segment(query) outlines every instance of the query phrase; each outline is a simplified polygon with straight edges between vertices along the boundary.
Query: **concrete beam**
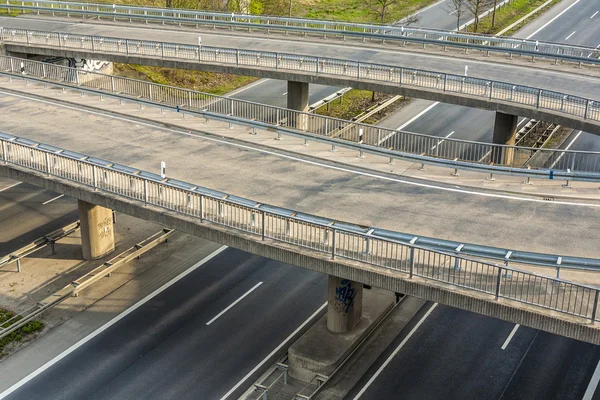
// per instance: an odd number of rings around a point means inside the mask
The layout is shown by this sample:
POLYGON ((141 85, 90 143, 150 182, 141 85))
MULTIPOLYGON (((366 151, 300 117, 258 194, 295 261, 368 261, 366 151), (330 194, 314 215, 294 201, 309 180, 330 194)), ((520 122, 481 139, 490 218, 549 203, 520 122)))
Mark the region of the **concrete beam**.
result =
POLYGON ((338 258, 334 260, 327 254, 268 239, 263 240, 258 236, 244 233, 231 228, 210 223, 196 218, 153 206, 145 206, 142 202, 109 193, 94 190, 87 186, 12 165, 0 165, 0 174, 13 180, 26 182, 74 198, 105 207, 142 219, 175 229, 208 240, 278 261, 294 265, 330 275, 336 276, 391 291, 406 294, 464 310, 481 314, 594 344, 600 345, 600 324, 591 324, 589 320, 505 299, 495 300, 489 295, 430 280, 416 277, 412 279, 402 272, 376 267, 351 260, 338 258))
MULTIPOLYGON (((516 138, 518 119, 518 115, 507 114, 497 111, 495 115, 495 120, 493 134, 493 144, 509 145, 512 146, 516 144, 516 138)), ((513 149, 499 149, 495 148, 492 153, 492 161, 497 164, 511 165, 513 161, 514 155, 513 149)))
POLYGON ((580 117, 563 114, 549 110, 539 110, 532 106, 517 104, 452 92, 444 92, 430 88, 416 88, 378 82, 359 80, 348 77, 340 77, 317 75, 307 72, 279 70, 267 70, 254 67, 225 65, 194 60, 170 60, 132 55, 115 54, 73 49, 57 49, 44 47, 37 45, 29 46, 6 44, 6 49, 10 52, 28 53, 43 55, 91 59, 99 59, 116 62, 154 66, 179 69, 198 70, 256 77, 343 87, 352 87, 356 89, 402 95, 410 97, 494 111, 526 117, 549 122, 595 134, 600 136, 600 122, 587 120, 580 117))
POLYGON ((115 250, 112 210, 108 208, 102 207, 85 201, 79 200, 78 205, 79 216, 80 220, 83 258, 86 260, 95 260, 115 250))

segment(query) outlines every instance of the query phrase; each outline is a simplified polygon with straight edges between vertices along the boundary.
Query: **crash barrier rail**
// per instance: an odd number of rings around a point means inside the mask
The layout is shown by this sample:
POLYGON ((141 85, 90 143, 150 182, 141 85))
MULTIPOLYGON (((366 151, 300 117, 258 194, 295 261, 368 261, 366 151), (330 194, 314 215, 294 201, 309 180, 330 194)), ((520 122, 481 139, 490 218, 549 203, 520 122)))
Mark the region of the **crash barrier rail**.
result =
MULTIPOLYGON (((283 128, 287 128, 329 138, 335 138, 391 151, 390 156, 395 152, 399 152, 433 158, 438 161, 445 159, 448 166, 459 166, 460 162, 466 162, 477 168, 485 166, 501 173, 498 168, 503 166, 512 169, 527 169, 527 174, 552 166, 554 172, 584 173, 584 176, 572 176, 565 179, 591 179, 586 174, 600 172, 600 152, 545 149, 501 145, 420 134, 392 129, 271 106, 179 88, 108 75, 34 61, 0 55, 0 70, 29 77, 38 77, 51 81, 108 92, 175 106, 180 108, 203 113, 215 113, 228 118, 244 118, 246 122, 257 121, 283 128)), ((430 163, 434 160, 416 160, 430 163)))
POLYGON ((171 229, 162 229, 162 230, 130 248, 71 283, 40 302, 34 306, 15 315, 0 326, 0 340, 25 325, 37 316, 71 296, 75 296, 81 291, 104 277, 110 276, 112 272, 155 247, 159 244, 167 241, 169 236, 175 231, 171 229))
POLYGON ((16 166, 87 187, 95 191, 108 193, 177 213, 197 218, 199 223, 209 222, 255 236, 258 240, 280 242, 328 255, 333 259, 339 258, 352 260, 387 270, 404 273, 407 278, 419 277, 433 281, 437 281, 489 295, 490 299, 508 299, 595 321, 600 289, 560 279, 556 279, 506 266, 485 262, 458 254, 434 250, 397 239, 402 234, 364 227, 264 204, 155 174, 49 145, 0 133, 2 161, 9 167, 16 166))
POLYGON ((52 254, 56 254, 55 247, 55 242, 65 237, 78 230, 81 222, 77 221, 64 227, 54 231, 46 235, 35 240, 31 243, 10 254, 0 258, 0 267, 15 262, 17 265, 17 271, 21 273, 21 259, 49 245, 51 246, 52 254))
MULTIPOLYGON (((522 165, 527 165, 527 168, 498 166, 492 163, 488 165, 401 152, 365 144, 360 140, 361 136, 359 131, 358 142, 338 138, 345 133, 344 129, 337 130, 331 137, 318 135, 280 126, 276 124, 260 122, 254 119, 242 118, 205 111, 198 111, 177 105, 173 106, 166 104, 89 88, 45 80, 26 75, 5 73, 0 70, 0 75, 8 76, 9 80, 15 79, 24 80, 27 86, 30 82, 62 88, 63 93, 67 88, 82 92, 82 96, 86 93, 100 97, 100 101, 105 97, 117 98, 120 103, 130 102, 138 104, 141 108, 145 106, 159 108, 163 114, 166 109, 181 112, 183 117, 190 115, 202 118, 207 124, 210 119, 228 123, 230 129, 237 125, 251 128, 251 133, 256 134, 258 129, 277 133, 277 138, 281 139, 281 134, 303 139, 306 145, 311 141, 327 144, 331 146, 331 150, 335 151, 336 147, 342 147, 358 151, 361 158, 365 153, 389 158, 391 164, 397 159, 421 163, 424 170, 426 165, 435 165, 448 168, 454 168, 453 176, 459 176, 458 170, 469 170, 479 172, 489 173, 488 179, 494 179, 494 174, 520 176, 526 178, 528 183, 531 178, 544 179, 566 180, 568 187, 570 181, 579 181, 600 182, 600 174, 592 172, 566 171, 552 169, 562 159, 562 154, 558 154, 555 158, 546 157, 538 151, 530 156, 522 165), (537 169, 530 169, 531 165, 539 165, 551 163, 551 168, 537 169)), ((502 152, 499 156, 504 157, 506 152, 502 152)), ((445 141, 441 138, 440 145, 445 141)))
POLYGON ((419 44, 423 46, 432 45, 447 47, 458 47, 467 51, 471 49, 515 55, 554 59, 583 64, 600 64, 600 49, 582 46, 572 46, 563 44, 524 39, 478 34, 461 33, 451 31, 411 27, 355 23, 269 16, 214 12, 107 4, 77 3, 54 1, 31 1, 5 0, 0 3, 0 9, 55 13, 91 16, 98 18, 106 17, 115 20, 119 19, 153 21, 167 23, 202 25, 214 28, 221 27, 252 30, 277 31, 306 35, 331 36, 340 36, 344 39, 351 38, 401 41, 419 44))
POLYGON ((84 50, 99 54, 123 54, 129 56, 139 56, 162 59, 214 63, 279 71, 297 71, 314 75, 343 77, 358 81, 362 80, 380 82, 395 86, 417 87, 436 92, 455 93, 468 96, 524 105, 535 109, 550 110, 559 114, 577 116, 585 120, 600 121, 600 101, 543 89, 484 79, 404 67, 294 54, 271 52, 265 52, 208 46, 125 39, 117 38, 9 28, 0 28, 0 40, 9 43, 27 44, 27 46, 38 45, 51 48, 84 50))

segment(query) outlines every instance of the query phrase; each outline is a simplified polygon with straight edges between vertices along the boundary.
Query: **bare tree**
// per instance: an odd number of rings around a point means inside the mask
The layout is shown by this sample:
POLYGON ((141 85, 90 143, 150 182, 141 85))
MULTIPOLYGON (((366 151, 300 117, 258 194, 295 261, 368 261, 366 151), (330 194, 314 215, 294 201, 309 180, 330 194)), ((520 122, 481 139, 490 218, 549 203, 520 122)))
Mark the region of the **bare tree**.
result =
POLYGON ((477 32, 479 24, 479 16, 481 12, 481 10, 484 6, 486 2, 485 0, 466 0, 465 5, 468 10, 469 11, 473 14, 474 18, 473 31, 477 32))
POLYGON ((448 11, 451 15, 452 14, 456 15, 457 20, 456 29, 459 30, 460 28, 460 24, 461 18, 463 15, 465 11, 466 6, 465 4, 467 0, 451 0, 448 11))
POLYGON ((381 23, 386 23, 386 14, 389 7, 398 4, 400 0, 368 0, 372 9, 377 13, 381 23))

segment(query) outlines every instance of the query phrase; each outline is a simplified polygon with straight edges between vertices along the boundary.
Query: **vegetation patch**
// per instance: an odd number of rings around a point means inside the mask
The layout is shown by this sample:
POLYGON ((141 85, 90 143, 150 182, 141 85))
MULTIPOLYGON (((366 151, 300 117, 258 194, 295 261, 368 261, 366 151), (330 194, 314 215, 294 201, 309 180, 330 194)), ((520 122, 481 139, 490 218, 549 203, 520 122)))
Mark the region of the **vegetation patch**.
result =
MULTIPOLYGON (((365 111, 394 97, 394 95, 382 93, 376 93, 373 97, 373 91, 357 90, 353 89, 344 94, 342 98, 333 100, 328 106, 323 106, 316 110, 316 114, 347 120, 352 120, 365 111)), ((368 124, 375 124, 386 116, 400 108, 404 104, 409 101, 406 97, 395 102, 381 111, 371 116, 362 122, 368 124)))
POLYGON ((160 84, 178 87, 220 95, 224 94, 258 80, 259 78, 199 71, 195 71, 146 66, 140 65, 114 63, 114 75, 126 77, 160 84))
MULTIPOLYGON (((518 20, 543 4, 547 2, 547 0, 511 0, 509 4, 499 8, 496 12, 493 27, 492 24, 492 14, 480 20, 476 33, 495 34, 518 20)), ((467 29, 467 31, 474 32, 474 25, 470 25, 467 29)), ((545 10, 543 10, 531 17, 529 20, 532 20, 545 10)), ((550 7, 561 0, 555 0, 547 6, 550 7)), ((504 37, 515 32, 505 32, 504 37)), ((515 31, 522 27, 522 25, 515 28, 515 31)), ((530 21, 524 21, 525 24, 530 21)))
MULTIPOLYGON (((22 327, 0 339, 0 358, 5 356, 8 354, 4 351, 8 345, 14 346, 26 338, 43 329, 44 325, 42 322, 35 320, 29 322, 22 327)), ((22 317, 19 316, 11 320, 16 315, 10 311, 0 308, 0 325, 2 328, 6 328, 19 321, 22 317)))

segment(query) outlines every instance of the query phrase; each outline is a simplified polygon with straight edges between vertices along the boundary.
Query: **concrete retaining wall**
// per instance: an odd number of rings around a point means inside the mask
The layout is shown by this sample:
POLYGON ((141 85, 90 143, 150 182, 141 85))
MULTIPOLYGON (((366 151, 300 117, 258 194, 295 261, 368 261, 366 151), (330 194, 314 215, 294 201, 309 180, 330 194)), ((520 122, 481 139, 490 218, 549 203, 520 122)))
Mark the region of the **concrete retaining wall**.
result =
POLYGON ((0 165, 0 174, 12 179, 29 183, 67 196, 103 206, 142 219, 153 222, 218 243, 275 260, 320 272, 345 278, 395 292, 403 293, 461 309, 497 318, 560 335, 600 345, 600 324, 592 324, 584 319, 507 300, 495 301, 491 296, 420 278, 411 279, 405 274, 344 259, 331 260, 330 255, 271 240, 262 241, 259 237, 207 222, 200 223, 200 219, 168 211, 154 206, 144 206, 141 202, 104 192, 96 191, 89 187, 10 165, 0 165))
POLYGON ((600 122, 585 120, 581 117, 565 115, 548 110, 539 110, 530 106, 491 100, 484 98, 465 95, 458 93, 452 93, 426 88, 415 88, 358 80, 347 77, 322 76, 294 71, 275 71, 246 66, 240 67, 205 62, 194 60, 166 60, 148 57, 105 53, 97 53, 84 50, 70 49, 72 50, 10 44, 6 44, 6 51, 20 53, 26 52, 44 55, 49 55, 91 59, 99 59, 116 62, 147 65, 179 69, 197 70, 258 77, 342 87, 352 87, 356 89, 395 94, 445 103, 501 112, 550 122, 575 129, 600 135, 600 122))

